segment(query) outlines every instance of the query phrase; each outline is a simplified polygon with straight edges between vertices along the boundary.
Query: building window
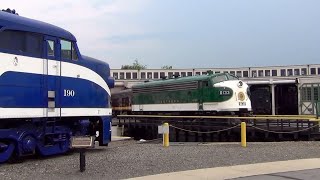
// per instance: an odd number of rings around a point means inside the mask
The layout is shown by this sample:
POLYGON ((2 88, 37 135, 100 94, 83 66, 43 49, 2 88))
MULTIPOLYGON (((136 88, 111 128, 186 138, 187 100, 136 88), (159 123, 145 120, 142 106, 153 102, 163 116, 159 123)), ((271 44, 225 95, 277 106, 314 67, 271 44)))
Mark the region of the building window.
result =
POLYGON ((173 77, 173 72, 168 72, 168 77, 171 78, 173 77))
POLYGON ((181 72, 181 77, 186 77, 186 72, 181 72))
POLYGON ((318 76, 320 73, 320 68, 318 68, 318 76))
POLYGON ((114 71, 113 76, 115 79, 118 79, 118 74, 119 73, 115 72, 114 71))
POLYGON ((235 75, 235 71, 230 71, 230 74, 235 75))
POLYGON ((158 72, 154 72, 153 75, 154 79, 159 79, 159 75, 158 77, 159 73, 158 72))
POLYGON ((220 71, 215 71, 215 75, 216 74, 220 73, 220 71))
POLYGON ((131 73, 130 72, 126 72, 126 79, 131 79, 131 73))
POLYGON ((223 71, 223 73, 228 73, 228 71, 223 71))
POLYGON ((307 75, 307 69, 306 68, 302 68, 301 71, 301 75, 307 75))
POLYGON ((241 77, 242 77, 242 71, 237 71, 237 72, 236 76, 241 77))
POLYGON ((132 75, 133 75, 133 79, 137 79, 137 72, 133 72, 132 75))
POLYGON ((120 79, 124 79, 124 72, 120 72, 120 79))
POLYGON ((160 72, 160 78, 165 78, 165 72, 160 72))
POLYGON ((299 76, 300 74, 300 69, 294 69, 294 74, 295 76, 299 76))
POLYGON ((200 72, 196 72, 196 75, 200 75, 200 72))
POLYGON ((147 77, 148 79, 152 79, 152 72, 147 72, 147 77))
POLYGON ((176 72, 174 73, 175 77, 179 77, 180 75, 180 73, 178 72, 176 72))
POLYGON ((303 101, 311 101, 311 87, 302 87, 301 92, 301 97, 303 101))
POLYGON ((270 70, 265 70, 265 76, 270 76, 270 70))
POLYGON ((277 70, 272 70, 272 76, 277 76, 277 70))
POLYGON ((192 72, 187 72, 187 76, 192 76, 192 72))
POLYGON ((257 77, 257 73, 256 70, 252 70, 252 72, 251 76, 253 77, 257 77))
POLYGON ((141 79, 146 79, 146 73, 145 72, 141 72, 141 79))
POLYGON ((202 72, 202 75, 206 75, 208 73, 206 72, 202 72))
POLYGON ((316 73, 316 68, 311 68, 310 70, 310 74, 313 75, 317 74, 316 73))
POLYGON ((314 87, 314 100, 317 101, 319 100, 319 87, 314 87))
POLYGON ((258 72, 258 76, 261 77, 263 77, 263 70, 259 70, 258 72))
POLYGON ((286 76, 286 70, 285 69, 281 69, 281 76, 286 76))
POLYGON ((248 77, 248 71, 243 71, 243 77, 248 77))

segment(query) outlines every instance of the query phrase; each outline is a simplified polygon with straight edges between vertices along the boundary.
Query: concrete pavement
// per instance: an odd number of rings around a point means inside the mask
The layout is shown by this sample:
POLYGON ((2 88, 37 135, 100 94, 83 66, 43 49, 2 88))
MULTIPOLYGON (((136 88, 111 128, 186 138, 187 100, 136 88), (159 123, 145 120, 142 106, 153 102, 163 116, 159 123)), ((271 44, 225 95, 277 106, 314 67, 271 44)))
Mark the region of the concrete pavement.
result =
POLYGON ((242 180, 261 179, 315 179, 320 179, 320 174, 318 168, 320 168, 320 158, 316 158, 312 159, 304 159, 272 162, 252 164, 240 165, 232 166, 201 169, 186 171, 168 173, 148 176, 133 178, 132 179, 140 180, 151 179, 156 180, 160 180, 167 179, 165 180, 181 179, 186 180, 201 179, 212 179, 216 180, 223 179, 229 179, 238 178, 242 180))
POLYGON ((320 169, 311 169, 309 170, 293 171, 281 173, 267 174, 261 175, 251 176, 240 178, 232 179, 235 180, 289 180, 287 179, 296 180, 316 180, 320 179, 320 169))

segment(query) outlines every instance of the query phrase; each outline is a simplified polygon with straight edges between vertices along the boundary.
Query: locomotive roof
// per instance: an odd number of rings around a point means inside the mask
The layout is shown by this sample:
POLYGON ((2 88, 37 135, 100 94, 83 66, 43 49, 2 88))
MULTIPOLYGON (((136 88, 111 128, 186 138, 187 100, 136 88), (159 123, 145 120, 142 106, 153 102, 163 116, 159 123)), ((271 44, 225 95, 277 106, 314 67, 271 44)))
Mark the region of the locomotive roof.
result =
POLYGON ((28 18, 6 12, 0 11, 0 30, 7 29, 17 30, 24 31, 39 33, 54 36, 73 41, 76 41, 76 38, 69 32, 59 27, 52 25, 51 24, 28 18))
POLYGON ((136 88, 146 86, 153 86, 163 84, 175 83, 179 83, 189 81, 195 81, 211 79, 213 77, 224 74, 229 74, 227 73, 218 73, 216 74, 199 75, 197 76, 181 77, 177 78, 169 79, 160 80, 147 82, 135 85, 131 88, 136 88))

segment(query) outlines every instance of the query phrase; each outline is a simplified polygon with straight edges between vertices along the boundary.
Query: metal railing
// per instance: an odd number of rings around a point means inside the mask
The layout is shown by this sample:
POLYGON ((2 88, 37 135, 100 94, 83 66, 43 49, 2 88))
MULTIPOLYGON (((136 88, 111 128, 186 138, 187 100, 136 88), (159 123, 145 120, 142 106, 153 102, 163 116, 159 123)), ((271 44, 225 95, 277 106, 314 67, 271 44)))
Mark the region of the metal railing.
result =
POLYGON ((317 101, 316 104, 316 118, 319 119, 320 113, 320 101, 317 101))

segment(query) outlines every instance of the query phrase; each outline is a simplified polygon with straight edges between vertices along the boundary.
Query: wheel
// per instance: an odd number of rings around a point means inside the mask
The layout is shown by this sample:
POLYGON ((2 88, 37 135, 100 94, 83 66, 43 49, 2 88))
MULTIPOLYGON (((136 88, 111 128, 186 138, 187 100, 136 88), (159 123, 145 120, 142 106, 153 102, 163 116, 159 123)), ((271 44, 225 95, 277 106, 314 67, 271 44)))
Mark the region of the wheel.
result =
POLYGON ((0 163, 8 161, 11 161, 12 157, 13 159, 15 155, 14 151, 15 153, 15 147, 16 147, 14 142, 8 142, 6 143, 0 143, 1 148, 0 155, 0 163))

